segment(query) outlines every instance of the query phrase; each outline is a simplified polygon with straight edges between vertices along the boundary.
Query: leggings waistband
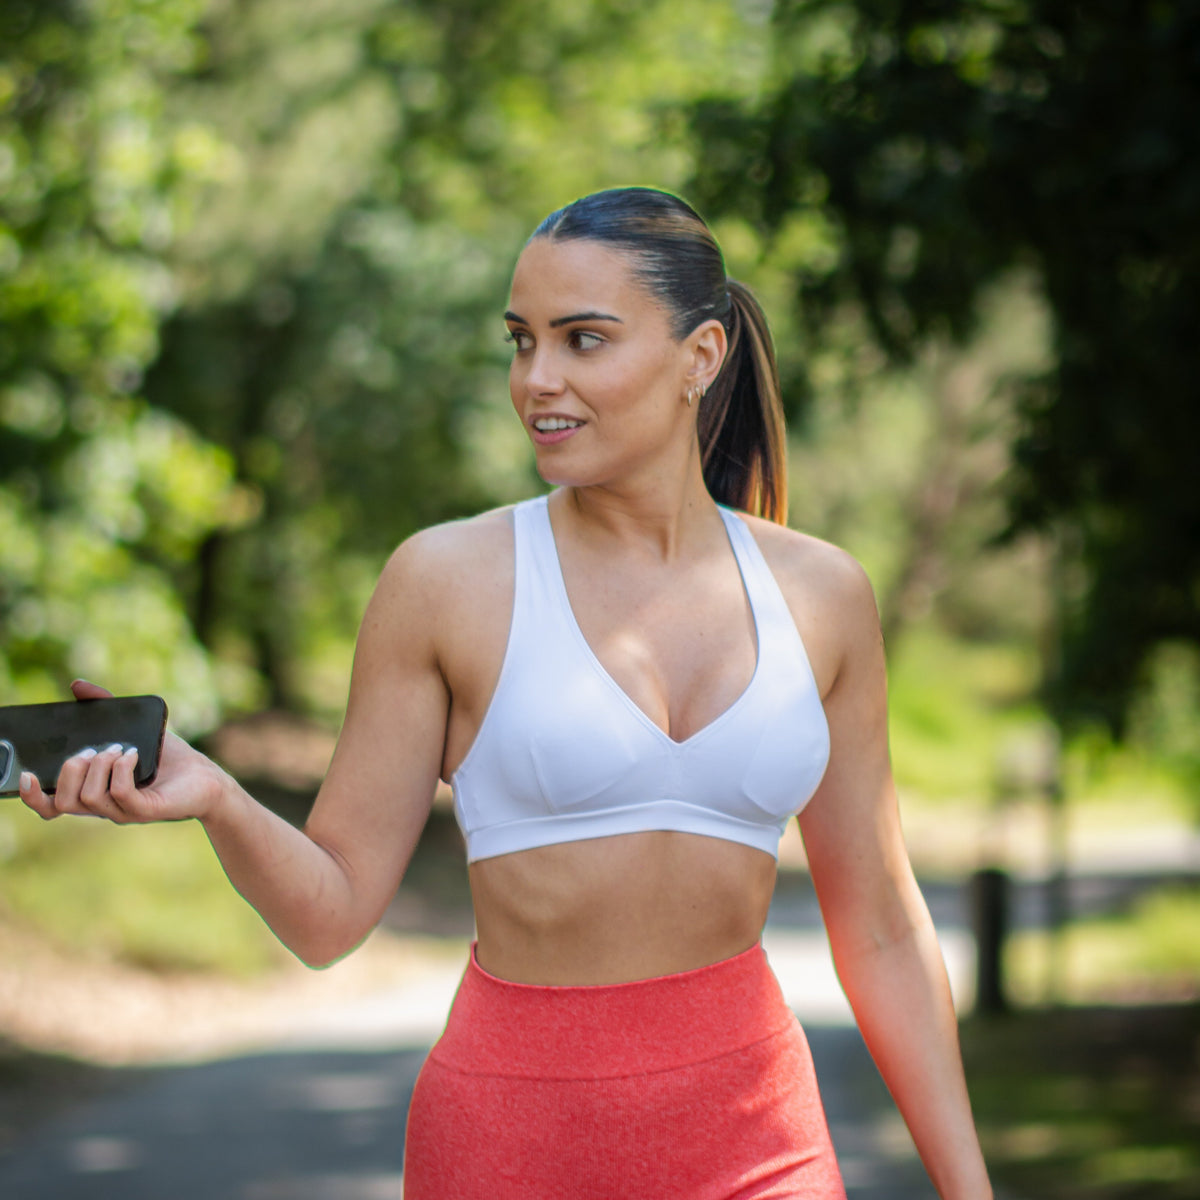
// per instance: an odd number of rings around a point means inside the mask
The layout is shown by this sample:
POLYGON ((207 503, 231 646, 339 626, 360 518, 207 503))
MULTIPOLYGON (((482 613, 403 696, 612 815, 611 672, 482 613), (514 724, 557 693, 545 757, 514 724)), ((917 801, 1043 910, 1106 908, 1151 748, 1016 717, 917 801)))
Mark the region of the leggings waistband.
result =
POLYGON ((651 979, 610 985, 550 986, 515 983, 497 978, 478 966, 474 945, 444 1033, 430 1056, 441 1064, 471 1074, 549 1079, 596 1079, 674 1069, 734 1052, 789 1028, 795 1023, 760 943, 737 955, 705 967, 651 979))

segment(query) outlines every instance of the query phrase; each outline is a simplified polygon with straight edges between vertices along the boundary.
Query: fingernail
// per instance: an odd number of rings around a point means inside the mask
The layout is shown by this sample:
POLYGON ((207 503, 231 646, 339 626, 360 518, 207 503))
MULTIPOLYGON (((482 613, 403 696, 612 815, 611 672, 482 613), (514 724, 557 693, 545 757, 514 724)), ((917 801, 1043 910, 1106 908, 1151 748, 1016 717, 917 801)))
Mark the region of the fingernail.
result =
POLYGON ((123 748, 122 744, 118 743, 114 743, 105 748, 105 753, 122 752, 123 748))
POLYGON ((89 760, 97 756, 98 752, 94 747, 88 747, 79 753, 79 757, 89 760))
POLYGON ((136 746, 130 746, 124 753, 122 757, 128 759, 132 760, 137 758, 138 751, 136 746))
POLYGON ((20 775, 19 782, 19 789, 22 794, 27 794, 32 790, 33 782, 33 774, 27 771, 23 771, 20 775))

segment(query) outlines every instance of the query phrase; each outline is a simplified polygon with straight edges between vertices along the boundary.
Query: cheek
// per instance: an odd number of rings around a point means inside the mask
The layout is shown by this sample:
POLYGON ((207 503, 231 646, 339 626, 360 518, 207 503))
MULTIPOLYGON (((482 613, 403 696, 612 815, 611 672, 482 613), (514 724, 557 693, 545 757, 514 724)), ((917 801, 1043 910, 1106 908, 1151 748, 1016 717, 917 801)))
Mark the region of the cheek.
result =
POLYGON ((637 414, 644 421, 655 424, 672 418, 675 408, 674 376, 668 371, 661 369, 661 363, 652 360, 644 369, 623 378, 615 386, 612 393, 615 404, 624 415, 637 414))

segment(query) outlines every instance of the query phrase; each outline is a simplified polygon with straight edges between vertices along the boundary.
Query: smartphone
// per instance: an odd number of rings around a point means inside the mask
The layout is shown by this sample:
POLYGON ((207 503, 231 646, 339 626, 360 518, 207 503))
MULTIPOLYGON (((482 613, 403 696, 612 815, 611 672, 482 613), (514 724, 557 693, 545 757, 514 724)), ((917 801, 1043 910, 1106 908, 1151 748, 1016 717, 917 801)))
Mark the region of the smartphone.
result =
POLYGON ((114 744, 138 748, 138 759, 135 769, 135 783, 141 787, 151 782, 156 774, 167 722, 167 705, 160 696, 139 696, 103 698, 0 707, 0 796, 18 795, 21 771, 32 771, 46 793, 53 793, 62 762, 89 747, 101 751, 114 744))

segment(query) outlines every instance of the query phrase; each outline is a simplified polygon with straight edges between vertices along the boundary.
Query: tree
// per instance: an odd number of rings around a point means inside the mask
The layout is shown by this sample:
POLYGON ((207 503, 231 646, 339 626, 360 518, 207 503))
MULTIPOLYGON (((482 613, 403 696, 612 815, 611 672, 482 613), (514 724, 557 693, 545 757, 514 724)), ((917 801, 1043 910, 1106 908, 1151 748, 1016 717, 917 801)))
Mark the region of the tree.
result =
POLYGON ((1200 641, 1200 492, 1194 481, 1200 414, 1192 351, 1200 281, 1200 125, 1182 116, 1200 110, 1200 3, 1194 0, 1145 4, 1056 0, 858 0, 778 0, 773 17, 779 50, 774 84, 753 104, 712 97, 694 110, 694 130, 706 149, 695 183, 700 198, 718 210, 739 212, 777 239, 804 222, 832 227, 837 251, 800 264, 794 282, 806 319, 816 329, 850 299, 864 306, 874 335, 892 357, 905 361, 932 335, 969 336, 981 291, 1015 268, 1035 268, 1054 318, 1056 366, 1023 387, 1010 493, 1010 537, 1030 528, 1050 532, 1061 548, 1062 622, 1058 662, 1047 682, 1051 706, 1063 722, 1097 717, 1121 732, 1148 653, 1164 640, 1200 641))
POLYGON ((208 662, 195 640, 171 582, 210 529, 238 521, 239 499, 227 456, 178 421, 149 410, 137 396, 143 372, 158 351, 157 330, 174 290, 159 253, 195 175, 184 148, 163 126, 162 97, 168 80, 191 65, 196 5, 190 1, 109 0, 92 11, 73 3, 6 0, 0 9, 0 520, 0 691, 33 699, 58 697, 63 674, 90 673, 142 690, 170 688, 182 697, 175 714, 185 726, 212 718, 216 696, 208 662))

